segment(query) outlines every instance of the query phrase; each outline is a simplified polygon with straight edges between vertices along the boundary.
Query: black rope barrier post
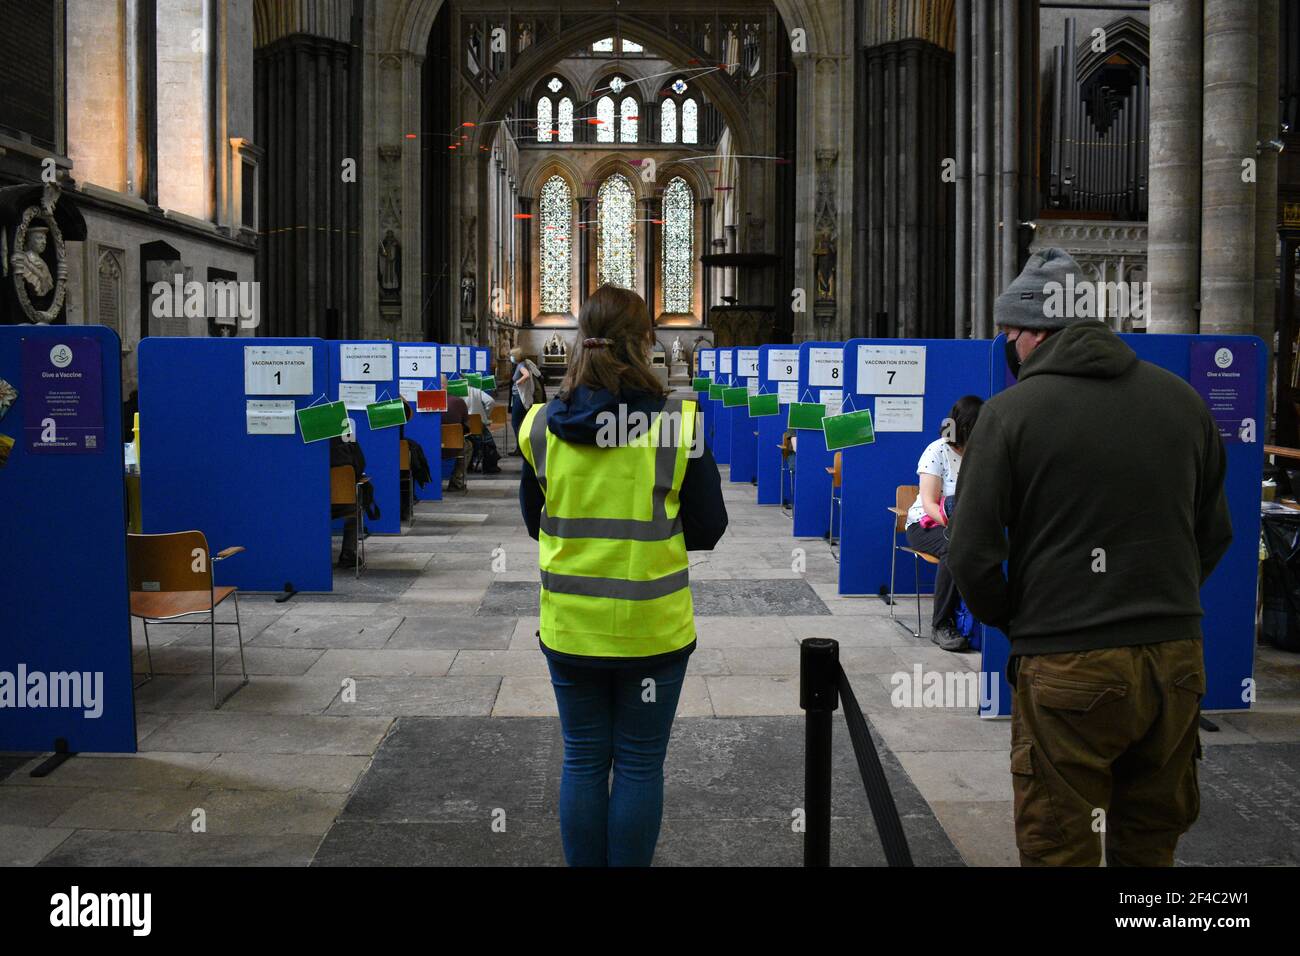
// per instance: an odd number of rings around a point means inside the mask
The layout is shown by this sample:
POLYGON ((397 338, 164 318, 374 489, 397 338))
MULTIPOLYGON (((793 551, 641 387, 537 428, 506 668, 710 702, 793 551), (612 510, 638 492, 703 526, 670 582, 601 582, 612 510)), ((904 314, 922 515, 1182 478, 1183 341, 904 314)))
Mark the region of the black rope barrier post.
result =
POLYGON ((800 706, 806 713, 805 768, 805 820, 804 865, 824 867, 830 863, 832 715, 838 705, 838 641, 811 637, 800 642, 800 706))

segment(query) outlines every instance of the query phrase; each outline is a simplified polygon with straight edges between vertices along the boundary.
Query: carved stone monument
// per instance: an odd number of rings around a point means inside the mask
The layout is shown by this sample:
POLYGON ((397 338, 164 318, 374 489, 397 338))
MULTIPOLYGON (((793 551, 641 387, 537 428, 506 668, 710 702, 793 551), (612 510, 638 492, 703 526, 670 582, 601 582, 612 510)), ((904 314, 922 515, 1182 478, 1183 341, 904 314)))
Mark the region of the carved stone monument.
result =
POLYGON ((43 186, 16 186, 0 190, 0 321, 9 324, 53 324, 66 322, 65 305, 68 286, 68 266, 65 229, 72 234, 68 237, 79 241, 85 237, 85 222, 68 199, 62 199, 60 186, 50 183, 43 186))

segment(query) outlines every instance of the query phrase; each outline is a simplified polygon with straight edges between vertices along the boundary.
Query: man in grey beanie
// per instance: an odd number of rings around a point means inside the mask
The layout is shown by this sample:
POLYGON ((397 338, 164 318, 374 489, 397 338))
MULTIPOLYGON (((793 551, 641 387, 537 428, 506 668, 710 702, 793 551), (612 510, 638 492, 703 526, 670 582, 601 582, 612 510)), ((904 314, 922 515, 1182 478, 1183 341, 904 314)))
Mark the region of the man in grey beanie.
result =
POLYGON ((1012 642, 1008 678, 1014 686, 1011 757, 1016 835, 1022 865, 1098 865, 1104 836, 1107 864, 1113 866, 1171 865, 1178 839, 1198 817, 1199 704, 1206 687, 1201 642, 1199 589, 1227 549, 1232 535, 1224 489, 1225 453, 1217 427, 1201 397, 1179 377, 1140 359, 1103 322, 1081 318, 1066 292, 1089 291, 1089 281, 1072 257, 1057 248, 1036 253, 995 304, 995 322, 1006 335, 1007 363, 1019 382, 986 402, 965 453, 957 491, 963 518, 953 524, 948 561, 958 588, 976 618, 1005 630, 1012 642))

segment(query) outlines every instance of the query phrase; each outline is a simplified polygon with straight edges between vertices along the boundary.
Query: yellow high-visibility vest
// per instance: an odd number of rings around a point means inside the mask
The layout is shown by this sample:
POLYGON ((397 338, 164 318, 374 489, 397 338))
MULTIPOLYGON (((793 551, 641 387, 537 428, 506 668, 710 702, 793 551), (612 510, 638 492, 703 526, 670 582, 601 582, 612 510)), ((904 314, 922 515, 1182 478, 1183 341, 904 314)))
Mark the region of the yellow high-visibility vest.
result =
POLYGON ((697 403, 669 399, 644 432, 620 446, 604 447, 563 441, 548 430, 545 403, 533 404, 519 428, 521 452, 534 470, 545 497, 539 532, 540 598, 540 638, 545 646, 560 653, 599 658, 642 658, 668 653, 689 646, 695 639, 693 607, 688 578, 688 559, 680 518, 679 493, 696 433, 697 403))

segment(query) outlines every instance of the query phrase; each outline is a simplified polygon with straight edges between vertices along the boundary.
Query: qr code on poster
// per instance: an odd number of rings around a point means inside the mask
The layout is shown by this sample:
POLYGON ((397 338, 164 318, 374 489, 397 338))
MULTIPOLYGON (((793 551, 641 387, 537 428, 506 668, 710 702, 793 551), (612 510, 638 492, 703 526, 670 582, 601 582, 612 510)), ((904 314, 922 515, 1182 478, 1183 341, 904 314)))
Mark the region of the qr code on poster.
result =
POLYGON ((89 448, 97 448, 97 435, 86 435, 84 442, 84 447, 89 448))

